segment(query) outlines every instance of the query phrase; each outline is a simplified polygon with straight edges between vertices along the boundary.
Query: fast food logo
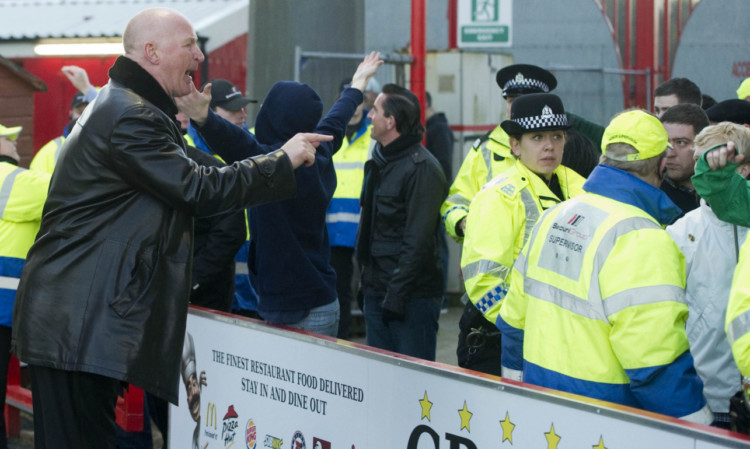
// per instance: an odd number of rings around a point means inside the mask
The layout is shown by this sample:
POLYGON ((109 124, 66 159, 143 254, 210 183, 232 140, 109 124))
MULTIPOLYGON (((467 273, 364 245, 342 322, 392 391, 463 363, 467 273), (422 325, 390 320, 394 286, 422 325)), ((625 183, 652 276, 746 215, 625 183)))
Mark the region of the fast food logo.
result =
POLYGON ((313 449, 331 449, 331 443, 325 440, 320 439, 314 436, 313 441, 313 449))
POLYGON ((225 449, 234 444, 238 426, 238 416, 234 408, 234 405, 230 405, 223 419, 222 426, 222 439, 225 449))
POLYGON ((217 429, 217 419, 216 404, 210 401, 207 406, 206 413, 206 427, 212 427, 213 429, 217 429))
POLYGON ((267 434, 265 437, 264 442, 264 446, 271 449, 281 449, 283 444, 283 439, 278 438, 267 434))
POLYGON ((306 449, 306 445, 305 442, 304 437, 301 431, 296 431, 293 436, 292 438, 291 449, 306 449))
POLYGON ((245 440, 247 449, 255 449, 257 445, 257 430, 256 425, 253 419, 248 419, 245 429, 245 440))

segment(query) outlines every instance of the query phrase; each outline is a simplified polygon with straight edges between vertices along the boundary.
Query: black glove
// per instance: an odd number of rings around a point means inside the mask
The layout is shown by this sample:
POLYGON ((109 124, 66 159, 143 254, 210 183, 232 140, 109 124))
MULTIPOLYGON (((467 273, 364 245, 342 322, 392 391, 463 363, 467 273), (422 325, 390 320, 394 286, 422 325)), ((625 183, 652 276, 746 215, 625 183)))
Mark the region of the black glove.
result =
POLYGON ((731 430, 739 433, 750 434, 750 410, 748 410, 747 404, 742 390, 739 390, 734 396, 730 398, 730 408, 731 430))
POLYGON ((382 322, 384 326, 388 327, 391 322, 396 321, 403 322, 405 319, 405 314, 397 312, 387 309, 383 308, 382 311, 382 322))

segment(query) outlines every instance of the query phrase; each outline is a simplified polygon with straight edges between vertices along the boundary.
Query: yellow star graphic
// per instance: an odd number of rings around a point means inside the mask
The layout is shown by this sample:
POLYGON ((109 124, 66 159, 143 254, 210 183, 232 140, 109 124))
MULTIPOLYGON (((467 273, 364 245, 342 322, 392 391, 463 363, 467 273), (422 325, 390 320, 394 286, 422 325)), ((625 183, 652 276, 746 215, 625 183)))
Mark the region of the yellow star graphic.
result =
POLYGON ((600 435, 600 439, 598 444, 594 446, 591 447, 594 449, 607 449, 603 441, 603 436, 600 435))
POLYGON ((433 404, 433 403, 429 401, 428 396, 426 390, 425 391, 424 398, 420 400, 419 401, 420 404, 422 409, 422 414, 421 419, 427 418, 429 422, 430 420, 431 422, 430 415, 430 411, 433 404))
POLYGON ((550 431, 545 433, 545 438, 547 439, 547 443, 548 443, 547 449, 557 449, 558 444, 561 439, 561 437, 556 434, 554 428, 554 424, 552 424, 551 427, 550 431))
POLYGON ((512 445, 512 433, 516 425, 510 421, 508 412, 506 410, 506 415, 505 420, 499 421, 503 432, 503 437, 501 442, 508 440, 512 445))
POLYGON ((466 401, 464 401, 463 409, 458 410, 461 420, 461 425, 460 430, 466 428, 469 433, 470 429, 469 422, 470 420, 473 415, 474 414, 468 411, 466 401))

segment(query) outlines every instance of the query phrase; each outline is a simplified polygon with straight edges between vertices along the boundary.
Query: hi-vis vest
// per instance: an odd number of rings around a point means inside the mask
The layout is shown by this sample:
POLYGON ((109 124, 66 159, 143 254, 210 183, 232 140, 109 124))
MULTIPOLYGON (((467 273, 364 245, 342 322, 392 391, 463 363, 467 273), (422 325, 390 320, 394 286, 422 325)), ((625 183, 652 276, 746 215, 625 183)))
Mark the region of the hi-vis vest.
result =
POLYGON ((328 230, 330 246, 354 247, 360 214, 360 198, 364 176, 364 164, 370 158, 372 146, 371 135, 372 126, 366 118, 362 126, 350 141, 345 137, 339 150, 332 156, 337 178, 337 186, 327 211, 326 220, 328 230))
POLYGON ((186 134, 183 134, 183 138, 188 146, 192 146, 195 147, 195 142, 192 137, 188 133, 184 133, 186 134))
POLYGON ((514 166, 496 177, 477 194, 471 204, 471 208, 467 217, 466 236, 463 245, 461 264, 467 296, 491 323, 495 323, 502 299, 505 297, 510 280, 508 276, 515 260, 543 211, 563 201, 582 193, 585 179, 572 170, 561 165, 555 170, 564 198, 558 198, 540 177, 531 172, 521 161, 516 161, 514 166))
POLYGON ((449 191, 448 196, 441 207, 441 214, 448 234, 460 243, 464 238, 457 235, 455 230, 457 223, 467 216, 471 201, 484 185, 513 165, 515 161, 510 150, 509 136, 498 126, 484 139, 477 139, 464 160, 449 191))
POLYGON ((750 239, 747 239, 740 252, 738 265, 735 269, 726 316, 726 331, 735 361, 742 375, 750 378, 750 239))
POLYGON ((39 171, 24 169, 9 163, 1 162, 0 167, 0 325, 10 327, 14 301, 21 273, 27 253, 34 241, 40 226, 41 217, 49 186, 50 175, 39 171))
POLYGON ((45 144, 35 155, 30 164, 30 169, 44 172, 51 175, 53 172, 60 155, 60 151, 66 138, 63 136, 59 136, 45 144))
POLYGON ((510 290, 501 307, 498 325, 506 333, 506 325, 523 331, 523 381, 674 416, 686 416, 703 407, 702 385, 694 370, 685 328, 688 312, 685 296, 685 260, 675 243, 654 218, 640 208, 592 193, 586 193, 546 211, 513 266, 510 290))

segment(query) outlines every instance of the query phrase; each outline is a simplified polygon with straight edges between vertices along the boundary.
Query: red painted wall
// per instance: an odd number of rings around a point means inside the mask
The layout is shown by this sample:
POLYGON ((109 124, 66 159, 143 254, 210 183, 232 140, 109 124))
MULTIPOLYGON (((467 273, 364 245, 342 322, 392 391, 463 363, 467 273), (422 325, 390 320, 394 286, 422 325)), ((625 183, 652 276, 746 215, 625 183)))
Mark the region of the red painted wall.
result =
POLYGON ((76 90, 59 69, 64 65, 77 65, 87 70, 91 83, 95 86, 103 86, 108 81, 107 72, 116 58, 112 57, 78 57, 74 58, 52 57, 38 57, 36 58, 25 58, 17 62, 28 71, 44 81, 47 85, 49 91, 34 93, 34 126, 33 147, 35 152, 48 141, 62 134, 63 129, 69 120, 69 113, 72 98, 76 90))
MULTIPOLYGON (((72 98, 76 90, 59 69, 65 65, 77 65, 87 70, 92 85, 100 87, 107 83, 108 79, 107 73, 117 57, 42 57, 15 59, 13 61, 46 83, 48 91, 34 94, 34 124, 33 147, 35 152, 49 141, 62 134, 63 130, 69 119, 69 112, 72 98)), ((223 78, 229 80, 244 92, 247 67, 247 33, 215 50, 209 55, 209 78, 223 78)), ((202 82, 198 73, 195 85, 201 86, 202 82)))

